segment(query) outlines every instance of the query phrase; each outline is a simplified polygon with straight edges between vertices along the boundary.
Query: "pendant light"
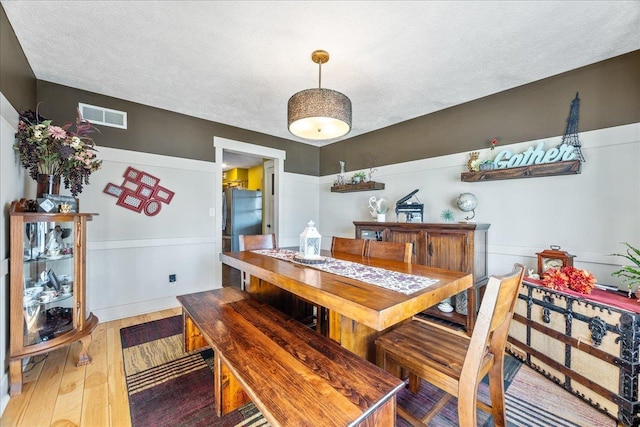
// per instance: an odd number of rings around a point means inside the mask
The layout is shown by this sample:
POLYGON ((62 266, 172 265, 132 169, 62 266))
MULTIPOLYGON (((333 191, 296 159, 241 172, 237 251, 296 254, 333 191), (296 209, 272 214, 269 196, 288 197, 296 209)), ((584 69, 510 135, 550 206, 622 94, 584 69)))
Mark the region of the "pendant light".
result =
POLYGON ((318 88, 303 90, 293 95, 288 102, 288 128, 292 134, 301 138, 313 140, 323 140, 337 138, 347 134, 351 129, 352 112, 350 99, 343 94, 334 90, 321 88, 321 66, 329 60, 329 53, 323 50, 315 50, 311 56, 312 61, 319 65, 319 81, 318 88))

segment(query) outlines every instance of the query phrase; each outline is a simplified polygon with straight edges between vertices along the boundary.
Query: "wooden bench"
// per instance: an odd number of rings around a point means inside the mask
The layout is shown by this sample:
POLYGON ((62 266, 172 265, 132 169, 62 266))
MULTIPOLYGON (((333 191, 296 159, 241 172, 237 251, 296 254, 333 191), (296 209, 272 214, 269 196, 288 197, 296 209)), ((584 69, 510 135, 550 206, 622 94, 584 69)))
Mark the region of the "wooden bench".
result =
POLYGON ((272 426, 395 426, 396 403, 395 394, 405 386, 403 382, 345 349, 333 341, 313 331, 279 311, 250 297, 248 293, 234 288, 224 288, 177 297, 183 308, 185 351, 190 351, 209 345, 214 351, 214 399, 218 416, 226 414, 252 400, 272 426))

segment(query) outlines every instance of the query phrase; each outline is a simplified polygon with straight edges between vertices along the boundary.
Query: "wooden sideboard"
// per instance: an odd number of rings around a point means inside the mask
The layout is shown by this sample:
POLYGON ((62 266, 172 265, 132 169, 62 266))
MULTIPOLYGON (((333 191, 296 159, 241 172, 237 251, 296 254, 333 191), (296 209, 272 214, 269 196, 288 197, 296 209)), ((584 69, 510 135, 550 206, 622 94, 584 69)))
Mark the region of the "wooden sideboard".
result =
POLYGON ((425 314, 450 321, 465 326, 468 332, 472 331, 481 297, 481 289, 488 281, 487 264, 487 235, 490 224, 470 223, 412 223, 390 222, 354 222, 356 233, 356 238, 367 238, 385 241, 406 242, 412 242, 414 246, 413 262, 418 264, 465 272, 473 274, 474 286, 467 291, 467 315, 455 312, 445 313, 433 307, 424 312, 425 314))

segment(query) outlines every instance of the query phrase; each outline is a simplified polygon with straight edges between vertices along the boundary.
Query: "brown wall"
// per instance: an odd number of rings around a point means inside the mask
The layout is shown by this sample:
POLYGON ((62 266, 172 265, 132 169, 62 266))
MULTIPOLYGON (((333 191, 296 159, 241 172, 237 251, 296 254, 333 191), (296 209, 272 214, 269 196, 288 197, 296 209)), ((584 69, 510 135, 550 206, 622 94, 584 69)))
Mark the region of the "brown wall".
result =
POLYGON ((346 170, 350 171, 369 168, 368 157, 377 157, 376 166, 392 164, 462 152, 489 148, 489 141, 494 137, 499 139, 500 145, 550 137, 564 134, 571 103, 577 91, 581 100, 579 127, 580 132, 632 123, 640 122, 640 50, 486 97, 323 147, 320 151, 320 176, 339 173, 339 160, 346 161, 346 170))
POLYGON ((15 35, 12 27, 5 13, 4 9, 0 4, 0 91, 17 111, 21 111, 35 108, 36 104, 36 78, 15 35))
POLYGON ((319 148, 312 146, 206 120, 73 88, 45 81, 38 80, 37 89, 40 114, 60 124, 75 120, 77 106, 79 102, 127 112, 128 129, 120 129, 103 126, 97 126, 101 132, 93 135, 94 141, 100 146, 207 161, 214 161, 213 137, 216 136, 278 149, 286 151, 285 171, 315 176, 319 175, 319 148))

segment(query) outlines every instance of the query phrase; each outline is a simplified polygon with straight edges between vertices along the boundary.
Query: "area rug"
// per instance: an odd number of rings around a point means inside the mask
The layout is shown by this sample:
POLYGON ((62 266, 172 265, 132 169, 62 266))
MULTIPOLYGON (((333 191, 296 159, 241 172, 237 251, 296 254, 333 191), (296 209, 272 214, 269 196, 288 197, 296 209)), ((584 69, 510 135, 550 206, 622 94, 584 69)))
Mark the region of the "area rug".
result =
MULTIPOLYGON (((209 349, 187 353, 182 352, 182 316, 175 316, 121 329, 123 356, 129 399, 130 410, 133 427, 171 426, 184 427, 214 426, 219 427, 265 427, 269 425, 254 405, 249 404, 221 418, 215 415, 212 392, 213 382, 212 362, 214 353, 209 349)), ((505 379, 508 426, 513 427, 613 427, 617 424, 613 419, 601 413, 513 358, 507 356, 505 364, 505 379)), ((398 395, 398 404, 420 418, 439 398, 443 392, 423 381, 421 390, 416 396, 404 389, 398 395)), ((428 425, 435 427, 457 427, 457 400, 452 398, 428 425)), ((493 427, 492 417, 488 414, 478 410, 478 425, 493 427)), ((479 399, 489 403, 488 383, 484 380, 479 389, 479 399)), ((407 422, 398 417, 396 426, 409 427, 407 422)))

